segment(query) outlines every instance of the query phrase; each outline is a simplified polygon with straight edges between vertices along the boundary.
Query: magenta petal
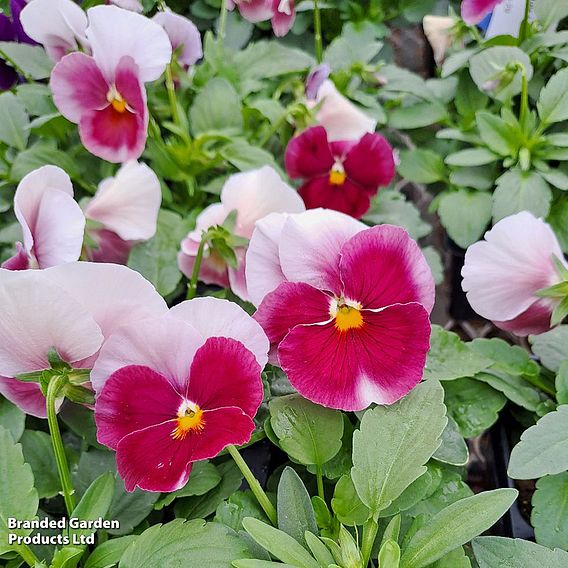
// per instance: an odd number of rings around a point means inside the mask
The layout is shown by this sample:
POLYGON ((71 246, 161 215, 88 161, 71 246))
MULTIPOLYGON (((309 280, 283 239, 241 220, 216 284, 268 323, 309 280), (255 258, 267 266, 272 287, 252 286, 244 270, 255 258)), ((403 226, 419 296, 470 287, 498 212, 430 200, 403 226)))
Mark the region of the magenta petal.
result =
POLYGON ((190 433, 182 440, 173 438, 172 433, 176 426, 175 420, 134 432, 121 440, 117 448, 117 465, 119 474, 123 478, 127 491, 133 491, 137 486, 147 491, 170 492, 181 488, 188 480, 192 462, 214 457, 229 444, 242 445, 248 441, 254 429, 254 422, 238 408, 224 408, 205 412, 203 416, 205 425, 203 431, 190 433))
POLYGON ((30 259, 21 242, 16 242, 16 253, 11 257, 2 263, 1 268, 14 271, 25 270, 29 268, 30 263, 30 259))
POLYGON ((79 123, 84 112, 105 108, 108 104, 106 97, 109 87, 94 59, 83 53, 72 53, 62 58, 55 66, 51 75, 50 86, 52 91, 55 104, 62 115, 74 123, 79 123))
POLYGON ((115 449, 122 438, 135 431, 159 424, 175 418, 183 399, 174 389, 170 382, 163 376, 146 366, 130 365, 117 370, 109 377, 96 401, 95 410, 95 418, 97 426, 97 438, 100 443, 115 449))
POLYGON ((126 265, 129 254, 134 245, 138 241, 126 241, 122 239, 114 232, 106 229, 96 229, 89 231, 89 235, 96 244, 96 247, 86 249, 86 255, 89 261, 100 263, 111 263, 115 264, 126 265))
POLYGON ((285 164, 288 175, 293 179, 302 178, 310 178, 329 173, 334 163, 334 161, 328 141, 326 132, 324 128, 320 126, 316 126, 308 129, 291 140, 287 147, 285 155, 285 164))
POLYGON ((24 382, 11 378, 0 377, 0 394, 17 406, 25 413, 40 418, 47 418, 46 407, 46 401, 40 387, 37 383, 32 383, 24 382))
POLYGON ((347 179, 343 184, 339 185, 330 184, 328 174, 309 180, 299 189, 299 193, 308 209, 314 209, 322 207, 344 213, 358 219, 362 217, 370 208, 371 196, 366 190, 347 179))
POLYGON ((330 320, 330 299, 324 293, 305 283, 284 282, 273 291, 266 295, 254 316, 255 320, 259 322, 272 344, 278 344, 293 327, 302 324, 319 324, 330 320))
POLYGON ((422 304, 429 313, 433 308, 435 292, 435 286, 431 271, 417 243, 400 227, 389 225, 382 225, 371 228, 356 235, 345 244, 341 252, 340 271, 344 287, 345 298, 360 302, 366 308, 375 309, 398 303, 416 302, 422 304))
POLYGON ((391 404, 401 398, 420 382, 429 346, 430 325, 427 312, 418 304, 393 305, 380 311, 363 310, 364 327, 340 333, 333 324, 298 326, 291 331, 280 345, 278 352, 280 363, 293 386, 305 397, 323 406, 352 411, 365 409, 370 403, 391 404))
POLYGON ((392 148, 385 138, 377 134, 366 134, 361 139, 347 154, 345 161, 343 163, 348 178, 374 193, 378 187, 383 187, 389 185, 395 174, 395 165, 393 152, 392 148))
POLYGON ((263 399, 263 388, 261 378, 261 369, 254 355, 241 342, 225 337, 211 337, 197 351, 191 365, 187 398, 206 410, 224 407, 238 407, 251 417, 255 415, 263 399))
POLYGON ((468 24, 473 25, 478 23, 499 4, 504 0, 463 0, 461 6, 461 15, 464 21, 468 24))
POLYGON ((493 323, 498 327, 519 336, 536 335, 543 333, 551 329, 551 318, 554 306, 549 300, 542 300, 537 301, 526 310, 516 317, 507 321, 494 321, 493 323))
POLYGON ((295 21, 296 16, 294 0, 273 0, 273 10, 274 14, 272 17, 271 21, 274 33, 278 37, 283 37, 290 31, 295 21))
POLYGON ((268 20, 273 16, 272 0, 238 0, 236 3, 242 16, 250 22, 255 23, 268 20))

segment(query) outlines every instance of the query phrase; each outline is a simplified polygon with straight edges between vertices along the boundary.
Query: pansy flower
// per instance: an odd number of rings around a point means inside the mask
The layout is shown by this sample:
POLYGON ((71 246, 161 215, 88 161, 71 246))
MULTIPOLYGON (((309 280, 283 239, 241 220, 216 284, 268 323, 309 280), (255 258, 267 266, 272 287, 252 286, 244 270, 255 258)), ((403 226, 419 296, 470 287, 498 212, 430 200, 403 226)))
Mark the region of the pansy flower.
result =
POLYGON ((472 307, 479 315, 492 321, 500 328, 522 336, 542 333, 550 329, 552 313, 560 300, 555 298, 543 298, 536 295, 538 291, 560 283, 562 279, 555 264, 555 258, 568 268, 559 243, 550 225, 526 211, 502 219, 485 234, 484 239, 468 248, 462 273, 463 279, 462 286, 472 307))
POLYGON ((359 218, 367 212, 370 206, 371 199, 376 193, 379 187, 388 185, 393 179, 395 172, 395 165, 393 151, 386 139, 377 134, 365 134, 358 142, 343 141, 329 142, 325 127, 315 126, 307 129, 290 141, 286 150, 285 159, 286 170, 291 178, 304 180, 299 190, 307 208, 327 207, 359 218))
POLYGON ((248 441, 255 427, 253 419, 264 396, 260 373, 267 359, 268 341, 260 326, 236 304, 212 298, 201 298, 175 306, 167 315, 120 328, 105 344, 92 374, 93 384, 97 392, 95 411, 98 441, 117 451, 117 468, 129 492, 138 487, 146 490, 167 492, 179 489, 187 482, 193 462, 214 457, 229 444, 242 445, 248 441))
POLYGON ((55 103, 62 115, 79 126, 79 133, 84 146, 95 155, 111 162, 122 162, 138 158, 144 150, 147 135, 148 113, 144 83, 158 79, 171 59, 172 50, 167 34, 161 26, 144 16, 112 6, 98 6, 87 10, 89 24, 85 33, 91 46, 92 56, 82 53, 71 53, 62 58, 53 69, 50 83, 55 103))
MULTIPOLYGON (((268 166, 262 168, 230 176, 221 191, 221 202, 209 206, 197 217, 196 226, 181 243, 181 250, 178 256, 178 264, 181 270, 187 277, 191 277, 195 260, 203 232, 213 226, 223 224, 231 212, 236 211, 236 221, 233 233, 248 240, 253 232, 256 221, 271 213, 278 212, 298 213, 305 210, 305 206, 295 190, 285 183, 274 169, 268 166)), ((247 247, 240 247, 237 251, 238 264, 237 268, 230 267, 216 252, 207 249, 200 270, 200 280, 205 283, 229 287, 244 300, 249 299, 244 276, 245 268, 244 258, 247 247)))
POLYGON ((461 6, 461 14, 462 18, 467 24, 472 25, 476 24, 482 21, 486 15, 490 13, 495 7, 503 2, 503 0, 463 0, 461 6))
POLYGON ((54 348, 61 358, 75 368, 91 368, 106 337, 121 325, 166 313, 167 305, 151 284, 135 271, 116 265, 73 262, 44 270, 30 270, 18 271, 0 270, 0 371, 0 393, 27 413, 39 417, 46 417, 45 399, 37 383, 19 381, 15 377, 21 374, 49 369, 48 354, 54 348))
POLYGON ((295 0, 231 0, 230 8, 237 6, 241 15, 247 20, 253 23, 270 20, 275 34, 278 38, 284 36, 289 32, 293 25, 296 17, 295 0))
POLYGON ((160 11, 154 16, 153 20, 163 27, 169 38, 174 52, 178 52, 177 60, 184 69, 187 69, 201 59, 203 55, 201 36, 198 29, 192 21, 185 17, 175 13, 169 10, 160 11))
POLYGON ((370 228, 336 211, 312 210, 301 214, 263 220, 258 223, 247 253, 247 281, 253 302, 259 306, 254 317, 264 328, 280 365, 300 394, 318 404, 350 411, 362 410, 372 403, 391 404, 409 392, 422 378, 430 335, 429 314, 434 304, 434 283, 431 272, 419 247, 402 228, 388 225, 370 228))

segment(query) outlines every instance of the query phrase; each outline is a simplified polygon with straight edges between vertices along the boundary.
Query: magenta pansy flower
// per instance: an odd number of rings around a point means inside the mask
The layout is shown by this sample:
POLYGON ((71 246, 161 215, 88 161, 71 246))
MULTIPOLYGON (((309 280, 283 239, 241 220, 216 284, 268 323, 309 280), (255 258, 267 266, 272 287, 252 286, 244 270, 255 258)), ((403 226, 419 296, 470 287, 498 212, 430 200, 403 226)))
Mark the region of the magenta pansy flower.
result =
POLYGON ((325 128, 316 126, 307 129, 289 142, 285 156, 286 169, 290 178, 304 180, 299 190, 307 208, 327 207, 359 218, 367 212, 370 206, 371 199, 376 193, 379 187, 388 185, 393 179, 395 172, 393 150, 385 138, 377 134, 366 134, 357 142, 343 141, 329 142, 325 128))
POLYGON ((551 315, 559 300, 554 298, 542 298, 535 295, 537 291, 562 282, 554 261, 554 257, 568 267, 558 241, 550 226, 526 211, 502 219, 485 235, 484 239, 468 248, 462 273, 463 279, 462 286, 473 309, 481 316, 493 321, 498 327, 521 336, 543 333, 551 328, 551 315))
POLYGON ((167 33, 174 51, 179 51, 177 58, 178 62, 186 69, 195 64, 203 55, 201 36, 198 29, 192 21, 185 17, 168 10, 158 12, 154 17, 153 20, 162 26, 167 33))
MULTIPOLYGON (((298 213, 304 211, 305 207, 297 192, 284 182, 276 171, 268 165, 258 169, 230 176, 222 190, 220 203, 210 205, 197 217, 196 226, 181 243, 181 250, 178 256, 178 264, 181 270, 187 277, 191 277, 195 260, 203 232, 214 225, 222 225, 232 211, 237 213, 234 234, 249 240, 253 232, 256 221, 271 213, 280 212, 298 213)), ((206 283, 230 288, 245 301, 249 298, 244 277, 245 267, 244 259, 246 248, 241 246, 237 253, 239 263, 236 269, 228 266, 225 261, 214 252, 207 251, 200 270, 200 280, 206 283)))
POLYGON ((17 254, 1 266, 11 270, 23 270, 29 268, 46 268, 60 264, 78 260, 81 253, 85 223, 85 219, 79 206, 73 197, 73 187, 69 176, 61 168, 49 165, 30 172, 20 182, 14 195, 14 212, 23 232, 23 244, 17 243, 17 254))
POLYGON ((57 62, 65 55, 80 48, 89 51, 89 43, 86 37, 87 17, 82 8, 71 0, 32 0, 24 8, 21 13, 21 22, 24 30, 30 37, 42 45, 51 59, 57 62))
POLYGON ((254 318, 261 324, 269 338, 279 364, 300 394, 321 405, 351 411, 361 410, 373 403, 390 404, 401 398, 421 381, 429 344, 430 329, 429 314, 434 304, 434 283, 431 272, 419 247, 402 228, 388 225, 370 228, 336 211, 312 210, 299 215, 283 216, 275 223, 275 217, 259 222, 251 240, 247 257, 247 280, 253 301, 259 306, 254 318))
POLYGON ((0 269, 0 303, 2 307, 0 314, 0 393, 27 413, 39 417, 46 417, 45 400, 38 384, 20 381, 14 378, 20 374, 49 369, 47 354, 54 347, 61 358, 76 368, 91 368, 106 337, 121 325, 166 313, 167 305, 151 284, 135 271, 116 265, 73 262, 44 270, 27 270, 16 272, 0 269))
POLYGON ((249 21, 255 23, 268 20, 270 19, 275 35, 279 37, 285 36, 290 30, 294 24, 296 13, 294 0, 233 0, 232 4, 237 6, 242 16, 249 21))
POLYGON ((463 0, 461 6, 461 15, 463 20, 469 25, 473 25, 478 23, 498 5, 504 0, 463 0))
POLYGON ((98 248, 86 247, 86 254, 89 259, 98 262, 112 262, 125 265, 130 251, 135 244, 151 239, 156 232, 158 215, 162 197, 160 182, 153 170, 145 164, 133 161, 123 164, 114 177, 108 178, 101 182, 95 195, 84 207, 84 214, 88 220, 96 222, 94 227, 88 225, 87 232, 89 236, 96 244, 98 248))
POLYGON ((87 11, 89 24, 85 32, 92 49, 92 56, 82 53, 72 53, 62 58, 53 69, 50 83, 55 103, 62 115, 79 126, 79 133, 84 146, 95 155, 111 162, 122 162, 138 158, 144 150, 147 135, 148 113, 144 83, 158 79, 171 59, 171 44, 165 31, 160 25, 141 15, 112 6, 97 6, 87 11))
POLYGON ((214 457, 229 444, 242 445, 248 441, 255 427, 253 419, 263 399, 261 371, 267 359, 268 341, 260 326, 236 304, 212 298, 202 298, 177 305, 167 315, 122 328, 105 343, 92 375, 97 395, 95 411, 99 442, 116 450, 118 470, 129 492, 138 487, 146 490, 167 492, 179 489, 187 482, 193 462, 214 457))

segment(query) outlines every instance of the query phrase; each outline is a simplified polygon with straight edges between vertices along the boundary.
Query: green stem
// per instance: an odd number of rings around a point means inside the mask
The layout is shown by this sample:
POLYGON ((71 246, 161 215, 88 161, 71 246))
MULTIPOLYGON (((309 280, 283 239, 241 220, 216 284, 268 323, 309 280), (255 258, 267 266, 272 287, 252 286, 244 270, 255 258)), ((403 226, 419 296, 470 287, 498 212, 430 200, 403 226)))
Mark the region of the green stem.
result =
POLYGON ((227 0, 222 0, 221 5, 219 21, 218 32, 218 36, 222 43, 226 36, 226 27, 228 11, 227 8, 227 0))
POLYGON ((277 525, 277 514, 274 507, 252 472, 240 454, 237 448, 233 445, 229 445, 227 449, 244 477, 258 502, 266 514, 272 524, 275 526, 277 525))
POLYGON ((68 378, 62 375, 56 375, 51 378, 47 388, 46 401, 47 415, 52 444, 67 512, 70 517, 75 507, 74 489, 71 482, 69 469, 57 418, 56 407, 56 399, 68 378))
POLYGON ((29 547, 28 545, 24 544, 16 545, 14 547, 15 552, 31 567, 34 567, 35 565, 40 563, 40 561, 34 553, 29 547))
POLYGON ((318 495, 321 499, 325 501, 325 495, 323 481, 323 473, 321 465, 317 465, 316 470, 317 487, 318 491, 318 495))
POLYGON ((524 129, 526 122, 527 115, 529 111, 528 81, 526 72, 524 66, 520 65, 519 69, 521 73, 522 80, 521 101, 520 113, 519 120, 522 128, 524 129))
POLYGON ((268 143, 274 134, 276 134, 283 124, 285 124, 288 117, 288 110, 280 116, 273 124, 267 132, 262 138, 259 142, 259 146, 262 148, 268 143))
POLYGON ((522 375, 523 379, 535 387, 539 389, 543 392, 553 397, 557 396, 556 395, 556 390, 545 382, 542 378, 538 376, 537 377, 526 375, 522 375))
POLYGON ((471 34, 478 44, 484 43, 484 39, 481 35, 477 27, 478 26, 473 25, 468 27, 471 34))
POLYGON ((181 126, 179 114, 178 109, 177 100, 174 81, 170 62, 166 67, 165 76, 165 81, 172 117, 173 121, 177 126, 181 126))
POLYGON ((321 21, 321 15, 318 3, 318 0, 314 0, 314 25, 315 43, 316 59, 318 64, 322 62, 323 56, 323 43, 321 21))
POLYGON ((525 8, 523 20, 520 27, 519 32, 518 45, 520 45, 526 40, 528 33, 529 24, 530 6, 531 0, 525 0, 525 8))
POLYGON ((363 560, 362 564, 363 568, 367 568, 370 560, 374 544, 378 530, 378 524, 372 516, 371 518, 366 521, 363 527, 362 545, 361 550, 363 560))
POLYGON ((196 294, 199 275, 200 269, 202 263, 204 252, 205 245, 207 241, 208 236, 206 231, 204 231, 200 242, 195 261, 190 282, 188 286, 187 299, 190 300, 194 298, 196 294))

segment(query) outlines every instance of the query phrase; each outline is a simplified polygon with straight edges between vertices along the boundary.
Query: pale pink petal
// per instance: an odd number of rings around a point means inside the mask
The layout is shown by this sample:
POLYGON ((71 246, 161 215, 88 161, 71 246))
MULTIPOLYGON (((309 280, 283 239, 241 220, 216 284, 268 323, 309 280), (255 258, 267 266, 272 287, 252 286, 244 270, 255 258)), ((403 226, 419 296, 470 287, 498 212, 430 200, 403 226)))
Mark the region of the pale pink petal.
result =
POLYGON ((100 393, 105 383, 114 372, 127 365, 137 365, 146 366, 163 375, 170 381, 179 394, 184 395, 191 363, 197 350, 206 341, 196 329, 183 321, 168 314, 161 317, 142 320, 119 328, 104 343, 91 374, 91 382, 96 392, 100 393))
POLYGON ((182 302, 170 309, 170 314, 192 325, 206 339, 212 337, 226 337, 234 339, 242 343, 248 350, 252 352, 261 368, 266 365, 269 342, 261 326, 240 307, 236 303, 210 297, 204 297, 182 302))
POLYGON ((340 252, 345 242, 359 232, 367 228, 364 224, 344 214, 335 211, 320 209, 313 209, 301 214, 289 217, 282 231, 279 246, 279 253, 282 270, 287 279, 294 282, 304 282, 320 289, 324 289, 339 294, 341 290, 341 283, 339 277, 339 266, 340 252))
POLYGON ((389 305, 413 302, 422 304, 428 313, 433 309, 435 295, 435 285, 431 270, 418 245, 402 227, 384 224, 366 230, 357 234, 346 243, 341 250, 340 271, 341 279, 344 284, 343 292, 346 299, 361 303, 364 308, 378 309, 389 305))
POLYGON ((96 246, 84 247, 86 259, 92 262, 105 263, 109 263, 126 265, 131 250, 138 241, 126 241, 122 239, 114 232, 104 229, 88 229, 88 237, 95 242, 96 246))
POLYGON ((280 345, 278 352, 280 364, 292 384, 302 396, 324 406, 350 411, 364 410, 372 403, 391 404, 400 399, 419 383, 422 378, 426 355, 429 349, 430 324, 427 312, 418 304, 393 305, 383 310, 363 310, 364 323, 361 328, 340 332, 333 323, 322 325, 301 325, 293 328, 280 345))
POLYGON ((32 0, 24 8, 20 14, 20 21, 27 35, 44 46, 51 58, 57 61, 65 54, 78 49, 79 44, 86 45, 86 39, 87 17, 84 11, 72 0, 32 0))
POLYGON ((236 268, 228 266, 227 270, 230 287, 233 293, 240 297, 244 301, 249 302, 250 298, 246 284, 246 249, 241 247, 235 251, 238 263, 236 268))
POLYGON ((493 322, 497 327, 515 334, 519 336, 536 335, 543 333, 551 329, 551 318, 555 305, 550 299, 539 299, 526 310, 518 316, 508 321, 495 321, 493 322))
POLYGON ((227 212, 237 210, 237 223, 235 229, 235 233, 246 238, 251 237, 256 221, 271 213, 299 213, 306 210, 302 200, 294 189, 284 182, 278 173, 268 165, 264 167, 230 176, 223 188, 221 195, 221 200, 227 212))
POLYGON ((122 240, 149 240, 156 232, 157 219, 162 197, 160 183, 155 173, 145 164, 132 161, 125 164, 120 168, 114 178, 109 178, 100 183, 97 193, 85 209, 85 216, 100 223, 117 234, 122 240))
POLYGON ((164 28, 170 40, 173 50, 176 51, 181 47, 178 60, 183 66, 188 67, 194 64, 203 57, 201 37, 199 31, 193 22, 187 18, 168 10, 158 12, 152 19, 164 28))
MULTIPOLYGON (((0 377, 0 394, 17 406, 26 414, 40 418, 47 418, 46 400, 38 383, 30 383, 11 378, 0 377)), ((64 399, 61 397, 56 400, 56 411, 59 411, 64 399)))
POLYGON ((504 218, 485 234, 485 240, 472 245, 466 252, 462 286, 473 309, 481 316, 496 321, 506 321, 515 318, 527 310, 538 299, 534 294, 539 290, 559 282, 560 278, 556 271, 553 260, 553 254, 559 259, 563 259, 561 248, 552 229, 543 221, 534 217, 531 213, 524 211, 517 214, 504 218))
POLYGON ((25 270, 30 268, 30 258, 24 247, 21 242, 16 242, 16 253, 11 257, 5 261, 1 264, 1 268, 9 270, 25 270))
POLYGON ((272 25, 275 36, 282 37, 288 33, 294 24, 296 15, 295 9, 294 0, 273 0, 273 10, 274 14, 271 20, 272 25))
POLYGON ((316 113, 316 121, 326 129, 329 141, 350 140, 358 140, 366 133, 374 132, 376 127, 376 120, 370 117, 360 110, 350 101, 339 92, 332 81, 328 80, 323 83, 318 92, 316 100, 309 106, 315 106, 322 103, 320 108, 316 113))
POLYGON ((109 86, 93 58, 83 53, 72 53, 62 58, 55 66, 51 73, 50 86, 55 104, 63 116, 72 122, 79 123, 83 114, 88 111, 103 109, 108 106, 107 95, 109 86))
POLYGON ((139 77, 142 82, 156 81, 164 71, 172 56, 172 51, 169 39, 163 28, 155 22, 141 15, 113 6, 96 6, 88 10, 89 27, 87 29, 87 36, 91 44, 93 56, 101 70, 109 82, 114 81, 115 71, 122 57, 132 57, 139 69, 139 77))
MULTIPOLYGON (((227 270, 227 266, 224 260, 215 253, 210 253, 210 251, 206 251, 200 267, 199 280, 205 284, 216 285, 225 288, 229 288, 230 284, 227 270)), ((192 277, 198 247, 192 239, 185 239, 182 243, 182 249, 178 254, 178 266, 181 272, 188 278, 192 277), (184 251, 190 251, 190 254, 184 251)))
POLYGON ((272 0, 235 0, 241 15, 250 22, 255 23, 268 20, 268 19, 272 18, 273 14, 272 0))
POLYGON ((98 350, 103 340, 100 329, 93 317, 84 306, 48 277, 49 270, 43 271, 30 270, 22 271, 10 271, 1 269, 0 274, 0 338, 0 375, 6 377, 14 377, 19 374, 49 368, 47 354, 54 347, 64 361, 72 363, 82 360, 98 350))
POLYGON ((266 294, 277 288, 279 284, 286 280, 280 265, 279 249, 279 243, 282 230, 288 217, 288 214, 278 214, 274 213, 267 216, 257 222, 247 250, 246 257, 245 273, 248 293, 251 301, 255 306, 259 305, 266 294))
POLYGON ((138 0, 110 0, 110 3, 115 5, 123 9, 138 13, 142 13, 144 10, 142 3, 138 0))

